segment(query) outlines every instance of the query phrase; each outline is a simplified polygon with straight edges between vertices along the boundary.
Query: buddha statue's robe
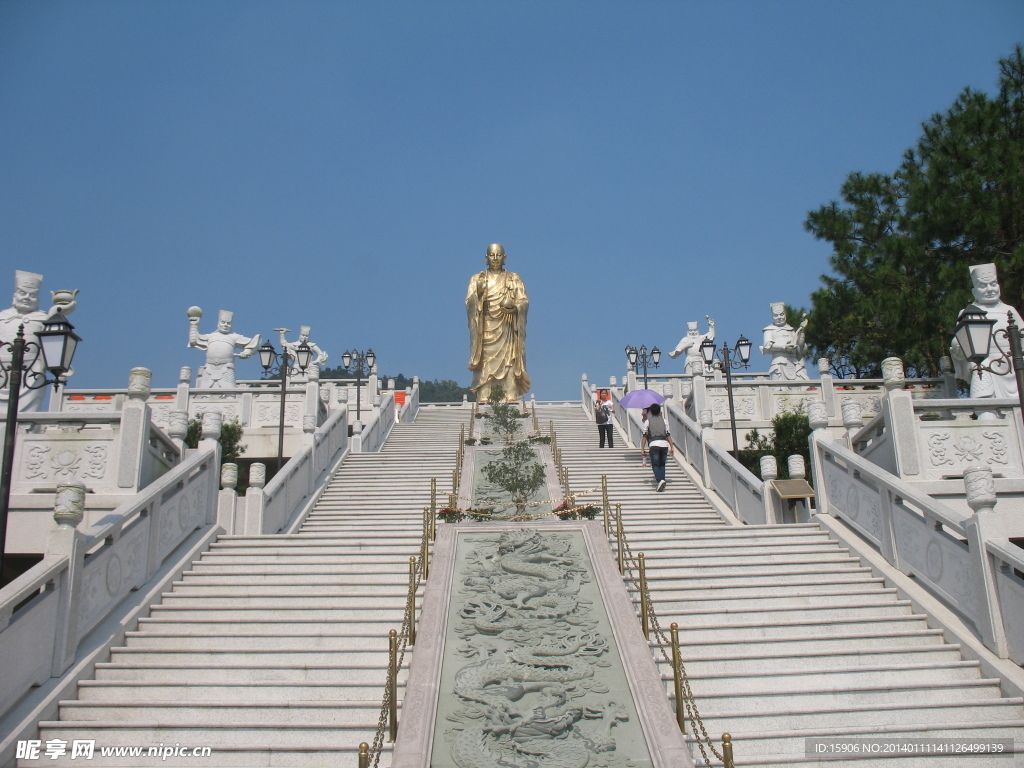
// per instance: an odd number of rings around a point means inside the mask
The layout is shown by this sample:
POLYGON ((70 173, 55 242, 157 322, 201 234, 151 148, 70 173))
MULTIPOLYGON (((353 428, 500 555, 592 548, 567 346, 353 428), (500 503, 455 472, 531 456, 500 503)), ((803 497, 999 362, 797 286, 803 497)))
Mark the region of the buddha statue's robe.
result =
POLYGON ((469 283, 466 299, 466 305, 471 347, 469 368, 474 374, 471 386, 479 401, 488 400, 492 386, 502 386, 507 399, 517 399, 530 390, 530 379, 526 371, 525 348, 527 315, 529 303, 523 280, 515 273, 501 270, 488 269, 473 276, 469 283))

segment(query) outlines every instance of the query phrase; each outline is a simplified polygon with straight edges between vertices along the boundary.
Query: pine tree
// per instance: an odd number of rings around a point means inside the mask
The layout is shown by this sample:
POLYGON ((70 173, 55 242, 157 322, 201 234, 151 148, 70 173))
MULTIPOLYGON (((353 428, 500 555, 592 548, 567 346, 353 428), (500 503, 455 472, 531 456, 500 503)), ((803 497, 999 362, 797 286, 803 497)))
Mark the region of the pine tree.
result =
POLYGON ((992 261, 997 264, 1004 297, 1013 302, 1024 290, 1024 49, 1019 44, 1010 56, 1000 61, 999 93, 993 98, 967 87, 946 112, 934 115, 923 124, 923 134, 892 175, 851 173, 841 188, 842 203, 834 201, 808 214, 804 228, 834 247, 829 263, 835 274, 822 276, 823 287, 812 295, 812 320, 806 336, 814 356, 832 358, 837 373, 853 372, 860 376, 878 375, 881 359, 894 355, 903 358, 910 374, 937 375, 940 357, 946 353, 958 312, 971 300, 968 265, 992 261))

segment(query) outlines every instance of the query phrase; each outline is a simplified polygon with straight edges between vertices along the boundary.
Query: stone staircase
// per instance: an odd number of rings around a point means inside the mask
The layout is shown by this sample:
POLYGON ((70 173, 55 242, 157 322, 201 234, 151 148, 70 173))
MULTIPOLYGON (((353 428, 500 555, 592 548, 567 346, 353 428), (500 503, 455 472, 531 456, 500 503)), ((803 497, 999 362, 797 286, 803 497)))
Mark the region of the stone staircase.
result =
MULTIPOLYGON (((817 525, 727 527, 671 458, 666 491, 655 493, 649 468, 641 468, 636 448, 598 449, 597 428, 579 406, 537 408, 543 427, 552 420, 574 491, 600 485, 600 474, 607 474, 610 503, 622 503, 624 525, 633 553, 645 552, 649 587, 662 628, 679 623, 682 658, 704 722, 719 751, 721 734, 728 731, 733 739, 737 766, 888 766, 910 768, 940 765, 1024 765, 1022 753, 1005 758, 909 754, 839 759, 806 755, 805 738, 977 739, 1015 739, 1024 751, 1024 700, 1002 696, 999 679, 985 679, 977 662, 963 659, 959 645, 952 644, 887 583, 817 525)), ((668 692, 672 690, 671 664, 659 662, 668 692)), ((691 750, 698 765, 722 765, 717 760, 705 763, 691 737, 691 750)), ((616 433, 616 445, 626 445, 622 435, 616 433)))
MULTIPOLYGON (((388 630, 400 628, 407 598, 409 558, 420 552, 423 506, 430 503, 430 477, 437 477, 440 488, 450 484, 460 425, 468 423, 468 410, 455 408, 423 408, 415 425, 396 425, 382 452, 349 455, 296 535, 220 537, 126 638, 125 647, 112 649, 110 662, 97 665, 95 679, 81 682, 78 700, 61 702, 58 721, 41 723, 41 740, 94 739, 97 749, 89 765, 134 766, 162 765, 255 766, 356 766, 359 742, 373 743, 386 676, 388 630), (187 747, 212 747, 212 757, 100 757, 99 747, 173 745, 187 747)), ((79 765, 67 755, 46 765, 79 765)), ((40 761, 26 760, 21 765, 38 766, 40 761)))

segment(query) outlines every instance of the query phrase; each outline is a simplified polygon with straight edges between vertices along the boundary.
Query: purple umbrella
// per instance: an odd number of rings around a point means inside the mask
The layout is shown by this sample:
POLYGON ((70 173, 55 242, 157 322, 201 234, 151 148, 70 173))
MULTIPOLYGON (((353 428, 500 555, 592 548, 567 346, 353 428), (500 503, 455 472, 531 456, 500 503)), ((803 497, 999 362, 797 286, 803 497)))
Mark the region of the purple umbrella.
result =
POLYGON ((618 405, 625 408, 646 408, 653 404, 661 404, 667 399, 662 395, 652 390, 646 389, 638 389, 629 392, 619 400, 618 405))

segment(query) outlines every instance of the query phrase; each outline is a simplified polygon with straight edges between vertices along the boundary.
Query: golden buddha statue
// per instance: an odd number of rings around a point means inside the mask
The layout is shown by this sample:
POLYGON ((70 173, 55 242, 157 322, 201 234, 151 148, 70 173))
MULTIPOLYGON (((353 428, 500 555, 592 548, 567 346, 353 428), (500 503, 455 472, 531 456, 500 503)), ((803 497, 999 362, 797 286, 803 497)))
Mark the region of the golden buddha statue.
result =
POLYGON ((495 243, 488 247, 486 255, 488 268, 472 277, 469 283, 466 300, 471 350, 469 368, 475 373, 471 387, 480 402, 488 400, 494 387, 501 387, 509 400, 518 399, 530 389, 530 379, 526 371, 525 352, 526 324, 529 302, 523 281, 517 274, 503 270, 506 256, 502 245, 495 243))

